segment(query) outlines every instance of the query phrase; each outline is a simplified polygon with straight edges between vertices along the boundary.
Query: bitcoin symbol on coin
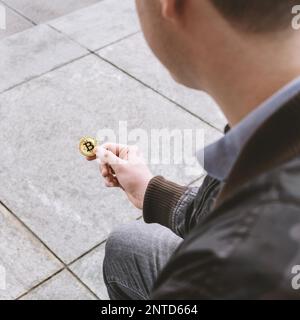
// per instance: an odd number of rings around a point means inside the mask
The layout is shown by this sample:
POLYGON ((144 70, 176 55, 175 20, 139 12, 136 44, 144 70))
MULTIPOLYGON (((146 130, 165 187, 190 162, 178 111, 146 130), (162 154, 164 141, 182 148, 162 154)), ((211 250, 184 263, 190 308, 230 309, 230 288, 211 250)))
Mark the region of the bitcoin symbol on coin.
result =
POLYGON ((94 149, 94 145, 89 141, 88 141, 84 143, 84 147, 85 146, 87 151, 90 152, 94 149))
POLYGON ((87 157, 94 157, 95 155, 94 150, 97 145, 97 143, 96 139, 89 137, 85 137, 81 139, 79 145, 79 149, 82 155, 86 156, 87 157))

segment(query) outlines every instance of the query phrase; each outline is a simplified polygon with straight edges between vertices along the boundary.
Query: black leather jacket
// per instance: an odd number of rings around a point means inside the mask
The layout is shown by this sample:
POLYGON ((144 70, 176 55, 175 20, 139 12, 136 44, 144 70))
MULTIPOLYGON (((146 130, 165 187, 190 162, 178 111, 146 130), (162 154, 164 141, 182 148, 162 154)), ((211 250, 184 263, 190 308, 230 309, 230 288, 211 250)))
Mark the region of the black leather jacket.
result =
POLYGON ((172 183, 161 177, 154 177, 147 188, 144 206, 144 218, 147 223, 158 222, 170 228, 184 240, 158 278, 152 293, 152 299, 300 299, 300 278, 297 274, 300 263, 300 94, 278 112, 256 132, 241 155, 228 181, 224 185, 208 176, 200 188, 185 188, 172 183))

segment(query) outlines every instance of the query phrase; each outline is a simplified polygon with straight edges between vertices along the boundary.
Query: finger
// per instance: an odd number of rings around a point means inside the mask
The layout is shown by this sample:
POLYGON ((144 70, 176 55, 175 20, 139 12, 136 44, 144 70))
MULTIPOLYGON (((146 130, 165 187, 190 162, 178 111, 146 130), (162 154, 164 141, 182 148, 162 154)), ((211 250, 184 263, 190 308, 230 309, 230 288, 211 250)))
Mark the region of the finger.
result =
POLYGON ((114 183, 116 187, 117 186, 120 187, 120 185, 117 177, 116 176, 116 175, 109 173, 107 177, 106 178, 107 180, 114 183))
POLYGON ((86 157, 87 162, 88 161, 92 161, 96 159, 97 158, 96 155, 92 157, 86 157))
POLYGON ((114 154, 119 157, 123 150, 127 150, 128 148, 128 146, 123 144, 109 143, 104 143, 101 147, 110 151, 114 154))
POLYGON ((105 181, 105 186, 109 188, 115 187, 114 186, 114 184, 113 183, 109 181, 105 181))
POLYGON ((100 164, 100 171, 102 176, 105 177, 106 177, 110 174, 108 169, 110 168, 105 164, 100 164))
POLYGON ((124 165, 126 162, 118 157, 112 152, 104 148, 100 147, 98 147, 97 150, 97 158, 103 163, 101 164, 105 164, 111 167, 116 173, 120 165, 124 165))
POLYGON ((119 187, 119 183, 118 182, 115 178, 107 177, 106 179, 105 177, 104 183, 105 181, 105 186, 108 187, 119 187))
POLYGON ((117 183, 118 184, 119 183, 117 177, 111 174, 110 174, 105 178, 111 182, 117 183))
POLYGON ((109 175, 116 176, 116 174, 114 170, 113 171, 112 167, 107 165, 107 168, 109 175))
POLYGON ((118 187, 122 189, 123 191, 124 189, 121 185, 116 177, 112 176, 106 176, 108 177, 104 178, 105 185, 108 187, 118 187))

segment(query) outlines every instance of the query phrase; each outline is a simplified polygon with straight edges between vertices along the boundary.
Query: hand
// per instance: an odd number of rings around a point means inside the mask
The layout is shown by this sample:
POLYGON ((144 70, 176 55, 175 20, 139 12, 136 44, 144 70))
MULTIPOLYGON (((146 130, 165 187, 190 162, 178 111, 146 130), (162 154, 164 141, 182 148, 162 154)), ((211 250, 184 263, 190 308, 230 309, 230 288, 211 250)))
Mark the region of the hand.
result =
MULTIPOLYGON (((129 146, 111 143, 107 143, 96 148, 95 152, 100 162, 100 170, 101 174, 105 180, 105 185, 108 187, 119 187, 123 189, 132 204, 139 209, 143 208, 144 197, 148 185, 153 176, 145 162, 143 157, 136 146, 129 146)), ((88 158, 88 160, 93 160, 97 157, 92 158, 88 158)))

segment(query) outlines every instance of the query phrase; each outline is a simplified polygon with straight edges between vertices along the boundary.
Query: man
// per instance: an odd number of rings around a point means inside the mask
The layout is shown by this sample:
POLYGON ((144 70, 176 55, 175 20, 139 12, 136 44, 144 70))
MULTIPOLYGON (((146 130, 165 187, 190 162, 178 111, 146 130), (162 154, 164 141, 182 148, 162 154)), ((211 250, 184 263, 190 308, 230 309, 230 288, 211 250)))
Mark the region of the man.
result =
POLYGON ((135 148, 111 144, 98 147, 97 155, 101 162, 100 168, 107 187, 121 187, 135 206, 143 210, 144 222, 136 222, 120 227, 111 234, 107 242, 103 271, 110 299, 241 299, 300 298, 300 292, 292 288, 293 267, 300 264, 300 77, 300 32, 292 29, 292 8, 299 0, 137 0, 137 7, 145 37, 153 51, 178 82, 192 88, 206 91, 216 100, 229 122, 225 136, 219 141, 205 149, 205 168, 208 174, 201 188, 188 188, 180 186, 161 177, 153 177, 146 165, 139 161, 140 156, 135 148))

